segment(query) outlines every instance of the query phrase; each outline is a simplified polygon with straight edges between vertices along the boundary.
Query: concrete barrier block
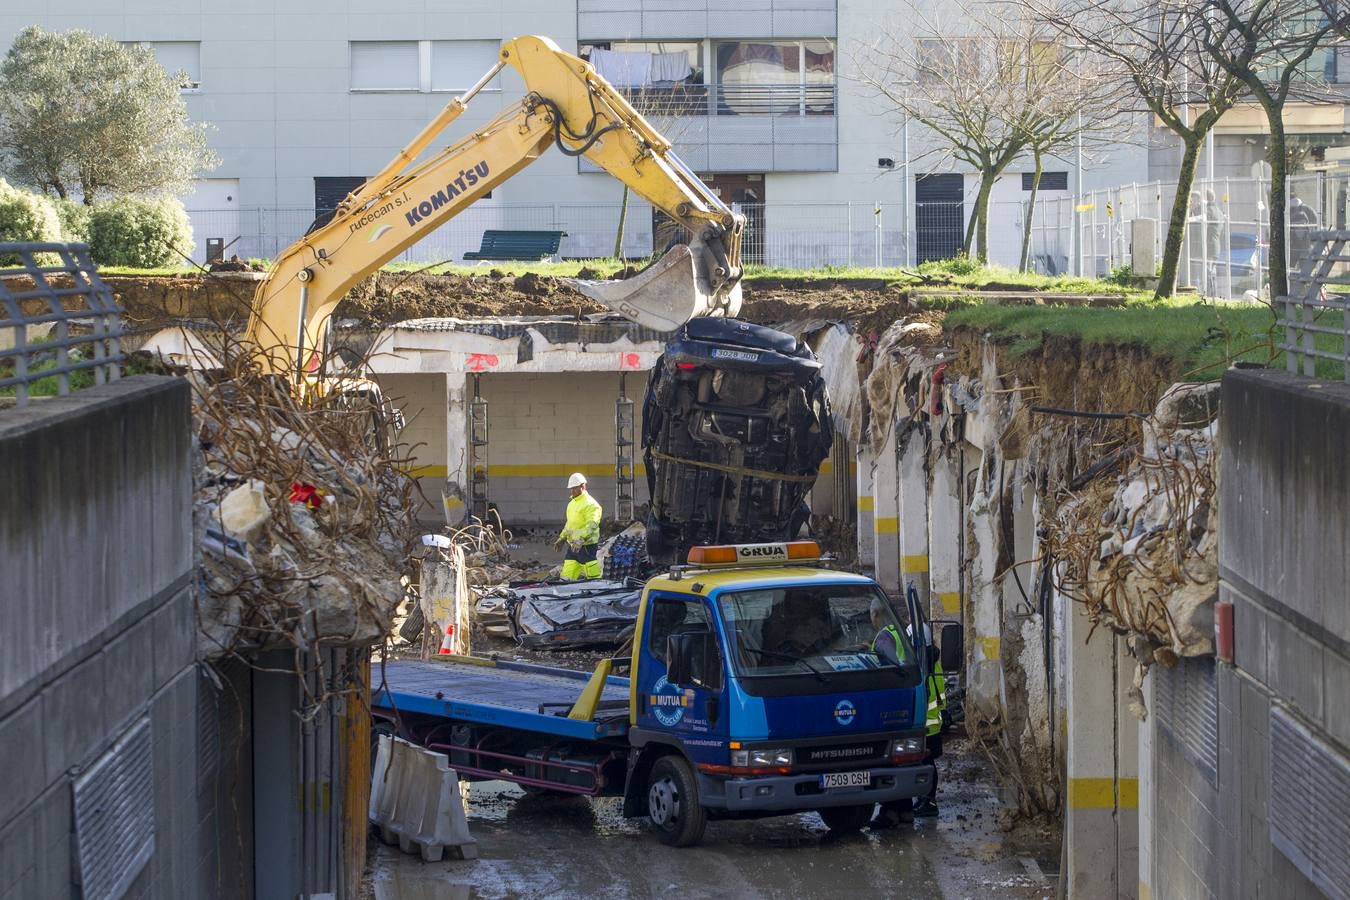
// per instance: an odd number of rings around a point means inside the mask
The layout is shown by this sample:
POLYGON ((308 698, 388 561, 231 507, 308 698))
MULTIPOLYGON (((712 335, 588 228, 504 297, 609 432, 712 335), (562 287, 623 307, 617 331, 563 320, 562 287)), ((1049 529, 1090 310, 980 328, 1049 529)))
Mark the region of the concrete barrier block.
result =
POLYGON ((368 811, 369 820, 373 823, 380 821, 380 813, 381 804, 386 793, 389 764, 393 739, 391 735, 381 734, 378 739, 376 752, 372 767, 372 783, 368 811))
POLYGON ((384 843, 397 843, 402 851, 408 853, 418 852, 425 862, 441 861, 447 847, 455 850, 460 859, 477 858, 477 842, 470 836, 458 786, 457 774, 449 767, 446 755, 429 751, 396 738, 381 736, 372 778, 372 818, 384 843))

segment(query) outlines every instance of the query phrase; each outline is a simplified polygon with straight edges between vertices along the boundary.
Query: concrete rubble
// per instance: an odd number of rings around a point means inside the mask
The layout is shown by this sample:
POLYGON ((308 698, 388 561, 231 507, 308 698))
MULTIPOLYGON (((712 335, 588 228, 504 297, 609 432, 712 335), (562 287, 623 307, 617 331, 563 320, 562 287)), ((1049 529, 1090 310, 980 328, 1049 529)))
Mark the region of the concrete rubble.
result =
POLYGON ((198 607, 201 655, 208 658, 280 648, 312 651, 326 644, 371 643, 384 637, 403 591, 400 580, 414 530, 412 485, 395 458, 367 441, 370 419, 343 409, 336 398, 315 398, 311 407, 293 401, 285 388, 240 371, 232 379, 191 375, 196 438, 194 531, 200 549, 198 607))

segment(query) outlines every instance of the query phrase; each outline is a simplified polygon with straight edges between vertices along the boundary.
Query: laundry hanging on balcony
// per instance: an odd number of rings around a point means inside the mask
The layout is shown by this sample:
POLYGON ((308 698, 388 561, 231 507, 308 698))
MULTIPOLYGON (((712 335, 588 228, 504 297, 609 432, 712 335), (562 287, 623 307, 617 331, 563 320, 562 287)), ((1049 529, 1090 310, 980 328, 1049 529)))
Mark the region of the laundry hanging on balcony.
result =
POLYGON ((688 55, 684 52, 662 53, 613 51, 597 48, 590 51, 590 62, 596 72, 617 88, 636 88, 656 86, 667 86, 686 80, 692 73, 688 55))

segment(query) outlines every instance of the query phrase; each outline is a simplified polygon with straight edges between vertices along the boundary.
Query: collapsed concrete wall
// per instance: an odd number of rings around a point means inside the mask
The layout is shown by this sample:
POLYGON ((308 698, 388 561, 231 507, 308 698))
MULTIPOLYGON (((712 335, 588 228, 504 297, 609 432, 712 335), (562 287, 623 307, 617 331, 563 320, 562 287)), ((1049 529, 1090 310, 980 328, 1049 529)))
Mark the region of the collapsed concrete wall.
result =
POLYGON ((968 731, 986 743, 1021 814, 1068 817, 1070 884, 1080 892, 1133 893, 1138 850, 1136 734, 1145 705, 1138 690, 1143 667, 1211 653, 1216 536, 1213 468, 1217 405, 1214 386, 1166 387, 1135 350, 1111 348, 1089 354, 1064 345, 1061 358, 1016 359, 982 335, 943 333, 921 315, 899 320, 870 347, 859 448, 859 488, 872 502, 859 508, 859 555, 871 554, 877 579, 892 593, 916 589, 935 619, 961 621, 966 635, 967 663, 961 678, 968 731), (1101 356, 1120 365, 1114 374, 1101 356))

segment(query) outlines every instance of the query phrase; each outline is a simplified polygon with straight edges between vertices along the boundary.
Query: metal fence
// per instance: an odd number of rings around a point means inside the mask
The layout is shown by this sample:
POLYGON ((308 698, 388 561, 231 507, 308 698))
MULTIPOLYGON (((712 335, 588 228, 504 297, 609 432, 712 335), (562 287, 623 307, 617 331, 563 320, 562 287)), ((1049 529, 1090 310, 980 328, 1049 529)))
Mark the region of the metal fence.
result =
MULTIPOLYGON (((1151 182, 1089 192, 1080 197, 1058 197, 1038 203, 1033 222, 1032 263, 1038 271, 1051 274, 1076 273, 1099 277, 1130 264, 1137 275, 1152 276, 1154 271, 1137 271, 1161 261, 1176 185, 1168 182, 1151 182)), ((1267 299, 1271 224, 1268 205, 1269 181, 1256 178, 1198 179, 1190 192, 1177 286, 1222 299, 1267 299)), ((1285 228, 1289 271, 1296 271, 1311 252, 1313 232, 1328 227, 1345 228, 1350 175, 1321 172, 1290 178, 1285 228)))
POLYGON ((0 243, 0 397, 12 392, 19 407, 25 406, 41 381, 54 386, 57 393, 64 396, 86 379, 98 385, 119 378, 122 358, 120 313, 111 291, 100 278, 84 244, 26 243, 0 243))
MULTIPOLYGON (((742 252, 745 262, 790 268, 898 266, 952 257, 961 249, 970 214, 970 196, 937 202, 906 202, 901 185, 894 202, 749 203, 732 205, 748 217, 742 252)), ((1129 264, 1139 276, 1152 276, 1163 249, 1176 184, 1155 181, 1090 192, 1078 198, 1061 191, 1041 192, 1034 211, 1030 253, 1031 266, 1042 274, 1102 277, 1129 264)), ((559 254, 565 260, 613 257, 621 215, 623 219, 622 255, 635 260, 664 252, 678 232, 644 201, 631 201, 625 215, 619 203, 510 203, 488 200, 474 204, 397 258, 407 263, 463 262, 464 253, 478 249, 486 229, 565 231, 559 254)), ((1198 180, 1190 193, 1178 284, 1213 297, 1233 299, 1267 298, 1270 227, 1266 180, 1250 178, 1198 180)), ((314 217, 313 209, 192 210, 198 263, 209 238, 220 241, 226 255, 271 259, 308 229, 314 217)), ((1314 230, 1346 226, 1350 174, 1315 173, 1290 179, 1286 230, 1291 272, 1309 254, 1314 230)), ((1027 209, 1026 198, 991 201, 988 231, 991 263, 1012 267, 1019 265, 1027 209)))
POLYGON ((1290 270, 1290 295, 1276 298, 1283 326, 1281 347, 1286 353, 1287 371, 1316 378, 1316 363, 1319 358, 1340 364, 1342 378, 1350 383, 1350 294, 1342 292, 1350 289, 1350 273, 1347 269, 1346 245, 1350 238, 1350 230, 1315 231, 1310 236, 1311 248, 1296 271, 1290 270))
MULTIPOLYGON (((748 218, 742 256, 746 262, 791 268, 899 266, 933 258, 950 258, 960 249, 967 217, 963 201, 925 203, 869 202, 731 204, 748 218)), ((565 231, 558 255, 565 259, 592 259, 613 257, 621 214, 624 220, 622 251, 626 258, 639 259, 663 252, 676 235, 645 202, 634 200, 623 215, 619 203, 497 203, 482 200, 456 216, 395 260, 410 263, 463 262, 465 253, 477 250, 487 229, 565 231)), ((308 230, 315 217, 312 208, 190 210, 196 246, 192 259, 201 264, 209 239, 220 240, 224 256, 271 259, 308 230)), ((1002 202, 992 205, 991 241, 996 262, 1015 266, 1020 249, 1022 203, 1002 202)))

